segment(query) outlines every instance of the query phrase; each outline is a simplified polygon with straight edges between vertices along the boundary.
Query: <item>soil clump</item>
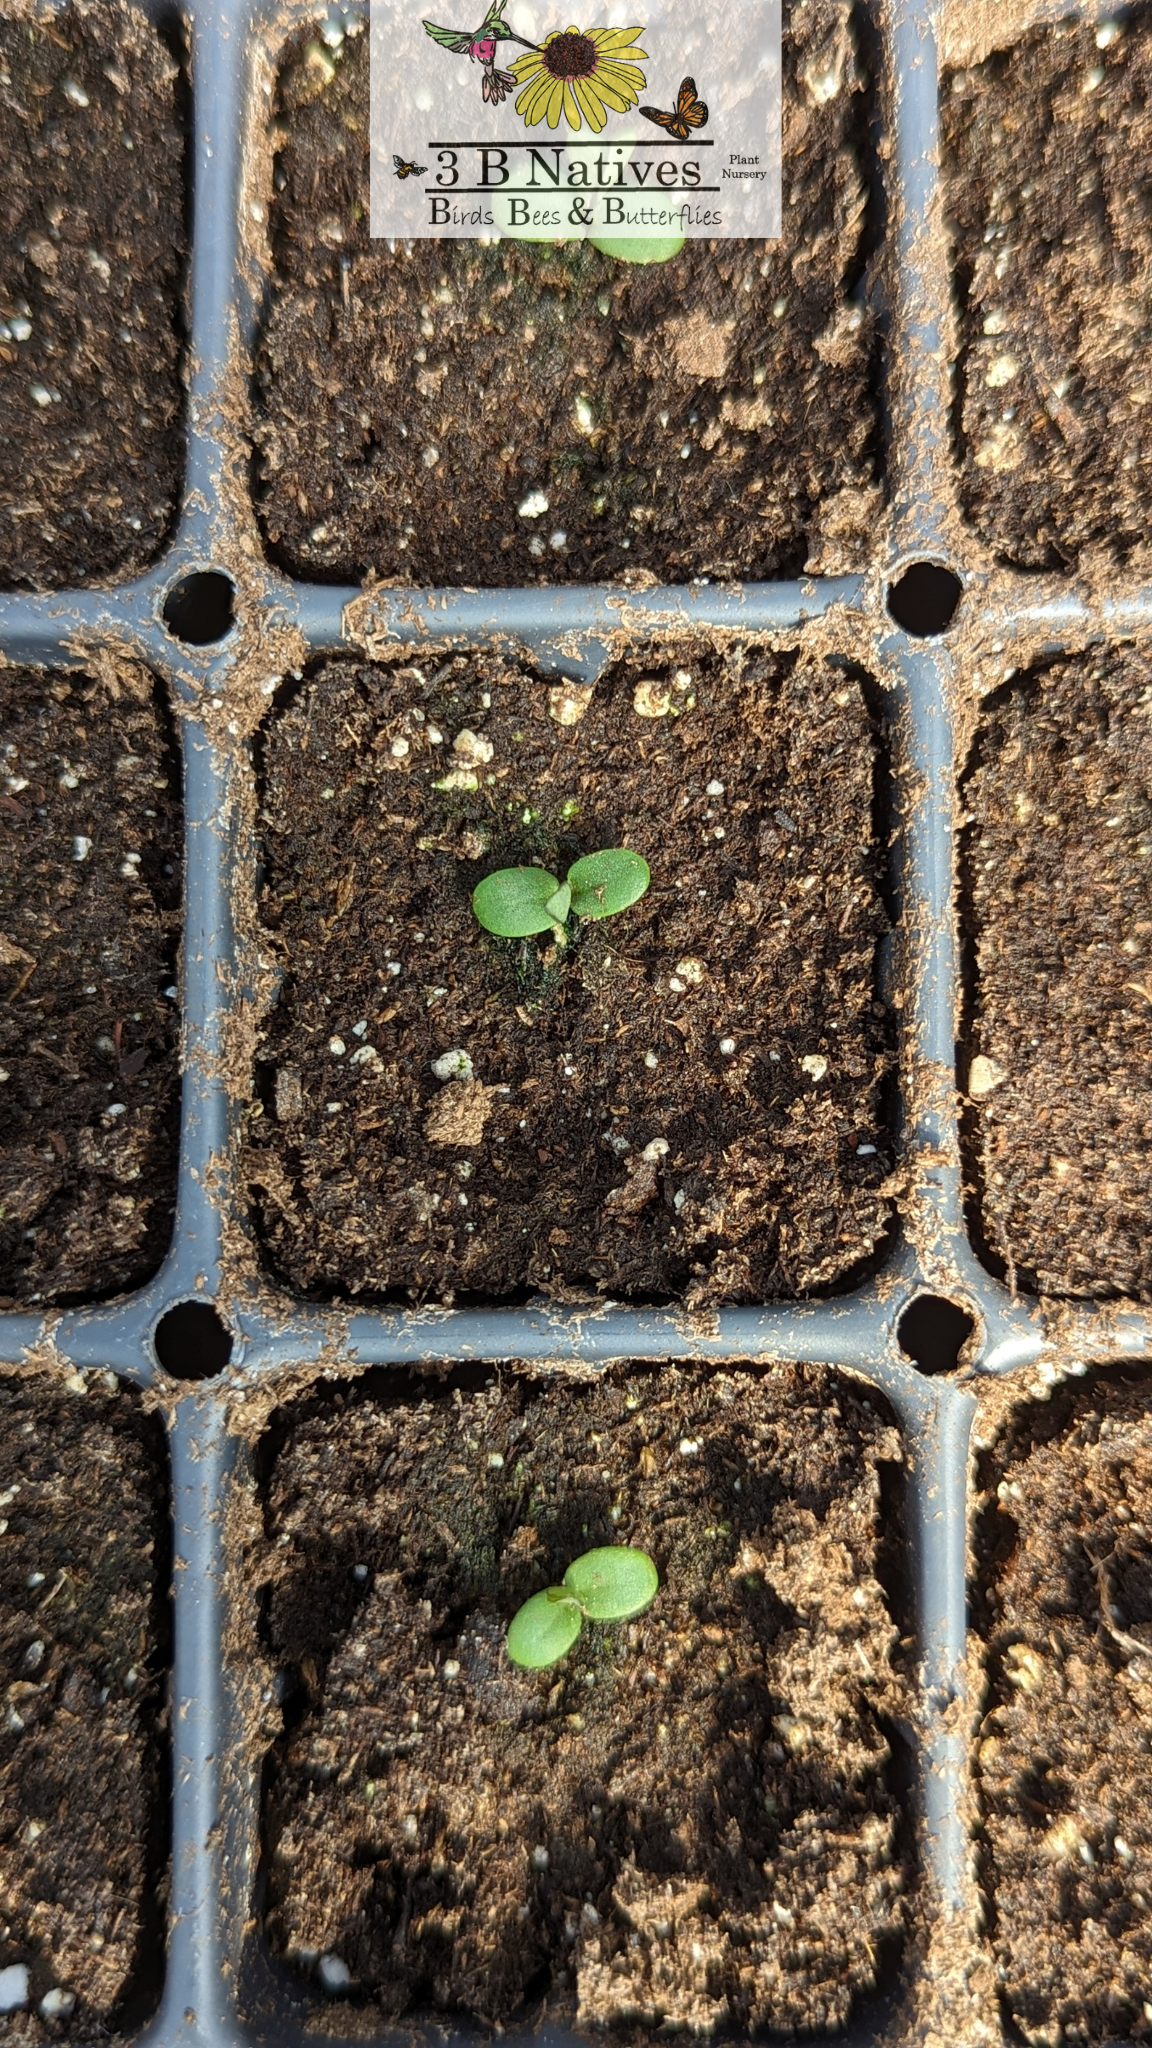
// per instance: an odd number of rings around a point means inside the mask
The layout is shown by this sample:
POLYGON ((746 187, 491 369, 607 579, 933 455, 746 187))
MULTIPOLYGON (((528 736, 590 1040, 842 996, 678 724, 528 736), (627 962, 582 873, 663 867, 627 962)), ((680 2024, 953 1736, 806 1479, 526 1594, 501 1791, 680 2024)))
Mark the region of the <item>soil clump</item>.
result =
POLYGON ((1150 1298, 1152 1257, 1147 1226, 1152 1190, 1147 1134, 1152 1111, 1152 670, 1140 654, 1120 648, 1052 662, 1010 686, 988 707, 965 796, 972 821, 966 856, 975 935, 976 990, 969 1092, 974 1099, 975 1172, 981 1184, 982 1228, 990 1247, 1023 1284, 1045 1293, 1093 1296, 1121 1293, 1150 1298))
POLYGON ((957 405, 964 511, 998 557, 1026 569, 1070 569, 1084 550, 1122 559, 1146 545, 1147 506, 1152 480, 1152 382, 1147 375, 1147 307, 1152 271, 1152 15, 1138 8, 1131 19, 1069 21, 1038 30, 980 64, 944 77, 941 100, 945 201, 953 227, 962 342, 957 405))
POLYGON ((891 1020, 875 997, 875 949, 885 928, 872 823, 876 740, 859 681, 838 665, 693 640, 615 663, 595 687, 550 684, 505 656, 470 653, 416 667, 325 663, 272 722, 265 736, 263 923, 286 973, 262 1038, 264 1116, 247 1124, 247 1167, 273 1268, 297 1290, 410 1298, 503 1297, 524 1286, 715 1302, 793 1295, 835 1284, 871 1254, 888 1220, 881 1083, 891 1063, 891 1020), (486 873, 535 861, 559 876, 578 855, 625 844, 649 860, 652 888, 631 910, 601 922, 568 921, 567 942, 493 939, 473 916, 470 893, 486 873))
POLYGON ((376 2002, 391 2019, 430 2005, 502 2022, 534 2011, 577 2025, 834 2032, 895 1969, 905 1922, 906 1853, 886 1717, 907 1711, 884 1584, 901 1569, 898 1512, 880 1520, 880 1483, 902 1460, 898 1433, 848 1386, 810 1368, 696 1373, 670 1364, 653 1373, 620 1367, 593 1383, 534 1386, 513 1377, 429 1399, 339 1398, 284 1419, 266 1493, 272 1651, 296 1680, 266 1817, 271 1935, 278 1948, 376 2002), (511 1615, 588 1547, 633 1543, 654 1557, 662 1587, 646 1613, 617 1627, 588 1623, 565 1660, 540 1672, 517 1671, 502 1648, 511 1615))
POLYGON ((70 1301, 138 1286, 156 1268, 168 1246, 174 1202, 179 1110, 178 1013, 174 990, 180 911, 180 768, 154 681, 127 664, 98 678, 15 668, 0 675, 0 1075, 0 1306, 70 1301))
POLYGON ((163 1675, 167 1651, 165 1564, 167 1542, 162 1437, 158 1424, 143 1417, 136 1399, 92 1374, 82 1394, 23 1384, 0 1376, 0 1648, 6 1710, 0 1749, 0 1970, 23 1966, 29 1975, 26 2006, 6 2013, 0 2025, 5 2042, 37 2043, 72 2035, 88 2040, 142 2019, 157 1990, 164 1895, 163 1675))
POLYGON ((0 215, 0 584, 44 590, 139 574, 160 550, 172 523, 182 468, 179 321, 185 242, 177 67, 144 14, 123 0, 85 0, 58 11, 0 21, 0 159, 5 164, 0 215))
POLYGON ((639 570, 662 579, 769 577, 857 569, 869 560, 879 510, 873 322, 858 289, 870 234, 865 164, 868 96, 848 0, 797 0, 785 9, 783 239, 690 244, 667 265, 639 266, 605 257, 587 244, 370 241, 367 36, 327 53, 305 32, 289 53, 280 83, 278 189, 271 217, 278 285, 258 364, 265 416, 257 425, 264 526, 277 562, 305 579, 354 582, 369 572, 418 584, 483 585, 608 581, 639 570))
POLYGON ((1113 1369, 1039 1407, 1018 1411, 1003 1445, 984 1459, 980 1479, 988 1500, 979 1529, 982 1572, 977 1621, 989 1641, 991 1700, 978 1751, 984 1843, 982 1875, 1005 2012, 1032 2048, 1054 2044, 1152 2039, 1152 1713, 1152 1387, 1134 1369, 1113 1369))

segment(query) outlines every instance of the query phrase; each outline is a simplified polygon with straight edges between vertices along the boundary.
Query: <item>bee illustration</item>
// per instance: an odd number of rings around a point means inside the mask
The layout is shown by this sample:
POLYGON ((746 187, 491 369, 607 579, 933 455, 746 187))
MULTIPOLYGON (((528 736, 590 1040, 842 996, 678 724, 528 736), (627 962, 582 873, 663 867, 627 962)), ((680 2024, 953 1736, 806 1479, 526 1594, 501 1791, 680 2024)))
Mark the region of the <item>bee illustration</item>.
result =
POLYGON ((393 154, 394 173, 396 177, 402 180, 412 175, 421 176, 426 173, 427 167, 406 161, 397 154, 393 154))
POLYGON ((696 83, 692 77, 685 77, 680 85, 675 113, 667 112, 648 106, 640 106, 639 113, 682 141, 688 140, 690 131, 705 126, 709 118, 707 105, 697 97, 696 83))

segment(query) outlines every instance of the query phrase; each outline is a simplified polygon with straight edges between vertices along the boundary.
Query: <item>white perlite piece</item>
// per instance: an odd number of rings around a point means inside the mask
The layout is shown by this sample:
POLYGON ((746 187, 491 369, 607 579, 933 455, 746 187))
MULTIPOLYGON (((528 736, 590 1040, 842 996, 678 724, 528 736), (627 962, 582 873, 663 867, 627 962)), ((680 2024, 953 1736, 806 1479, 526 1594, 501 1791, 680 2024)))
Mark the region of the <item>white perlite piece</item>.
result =
POLYGON ((550 688, 548 700, 548 715, 555 722, 564 727, 574 727, 584 716, 592 700, 595 686, 567 682, 550 688))
POLYGON ((461 759, 471 763, 487 764, 491 762, 495 751, 492 742, 484 736, 477 734, 469 728, 463 728, 453 742, 453 753, 461 759))
POLYGON ((988 1095, 1008 1078, 1006 1072, 991 1057, 981 1054, 974 1057, 970 1065, 968 1091, 971 1098, 980 1099, 988 1095))
POLYGON ((810 1054, 803 1057, 800 1062, 801 1069, 813 1080, 818 1082, 824 1078, 828 1070, 828 1061, 825 1056, 818 1054, 810 1054))
POLYGON ((518 507, 519 516, 526 519, 533 519, 541 516, 549 510, 549 499, 543 491, 536 489, 529 493, 520 503, 518 507))
POLYGON ((633 707, 638 716, 652 719, 666 716, 670 708, 670 695, 666 686, 651 678, 638 680, 633 697, 633 707))
POLYGON ((49 2020, 68 2018, 76 2005, 76 1994, 58 1986, 50 1989, 40 2001, 39 2009, 42 2016, 49 2020))
POLYGON ((29 1970, 25 1964, 12 1964, 0 1970, 0 2012, 5 2013, 19 2010, 27 2004, 29 1990, 29 1970))
POLYGON ((706 974, 705 962, 697 956, 686 956, 676 963, 676 975, 686 984, 693 986, 703 985, 706 974))
POLYGON ((474 1067, 471 1057, 465 1049, 457 1048, 445 1052, 431 1063, 431 1071, 438 1080, 444 1082, 455 1080, 471 1081, 474 1077, 474 1067))
POLYGON ((346 1963, 340 1958, 332 1954, 324 1954, 318 1959, 317 1974, 322 1987, 328 1993, 338 1993, 347 1989, 351 1983, 351 1973, 346 1963))

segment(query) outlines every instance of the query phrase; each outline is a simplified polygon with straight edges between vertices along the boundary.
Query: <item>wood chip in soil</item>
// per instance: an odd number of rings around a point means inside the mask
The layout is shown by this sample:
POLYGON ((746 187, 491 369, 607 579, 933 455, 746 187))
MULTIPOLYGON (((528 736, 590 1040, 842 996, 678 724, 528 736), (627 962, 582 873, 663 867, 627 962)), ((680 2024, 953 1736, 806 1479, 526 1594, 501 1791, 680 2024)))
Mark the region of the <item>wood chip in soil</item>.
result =
POLYGON ((260 1048, 262 1117, 248 1121, 245 1165, 270 1263, 295 1290, 422 1299, 508 1295, 524 1285, 706 1303, 795 1295, 841 1282, 871 1256, 888 1223, 881 1083, 891 1063, 891 1022, 875 995, 875 948, 886 927, 872 821, 878 742, 858 679, 837 664, 694 640, 615 662, 592 692, 544 680, 516 660, 484 652, 413 667, 325 663, 272 721, 263 743, 264 929, 286 972, 260 1048), (627 843, 645 856, 654 876, 647 896, 619 917, 570 927, 570 943, 495 940, 474 919, 470 892, 486 872, 536 859, 558 875, 579 855, 627 843), (472 1070, 441 1078, 453 1053, 472 1070))
POLYGON ((990 1704, 978 1750, 983 1824, 981 1875, 1005 2014, 1030 2046, 1152 2040, 1152 1386, 1145 1372, 1116 1368, 1015 1416, 1003 1445, 983 1459, 979 1479, 988 1501, 978 1530, 981 1579, 977 1620, 989 1643, 990 1704))
POLYGON ((965 855, 975 938, 976 991, 968 1090, 975 1103, 971 1170, 980 1186, 981 1229, 993 1252, 1022 1283, 1046 1293, 1090 1296, 1152 1293, 1152 1252, 1148 1233, 1152 1176, 1147 1140, 1152 1098, 1152 667, 1132 649, 1099 650, 1047 665, 1015 683, 988 706, 965 792, 972 823, 965 855))
POLYGON ((178 1009, 174 994, 180 911, 180 767, 156 684, 146 673, 126 665, 99 678, 9 668, 0 677, 0 1306, 75 1300, 138 1286, 155 1270, 168 1247, 174 1205, 179 1106, 178 1009))
POLYGON ((0 232, 0 586, 59 588, 138 574, 158 554, 172 525, 182 466, 179 349, 180 296, 184 261, 183 152, 177 66, 143 12, 118 0, 85 0, 83 4, 0 21, 0 159, 5 167, 0 232))
POLYGON ((276 561, 302 578, 352 582, 369 572, 429 585, 607 581, 638 570, 666 581, 846 572, 868 562, 882 509, 872 320, 862 283, 874 234, 867 179, 868 77, 849 0, 797 0, 785 7, 783 233, 780 242, 693 242, 665 266, 620 263, 583 244, 370 241, 367 35, 329 50, 304 30, 288 53, 278 95, 276 192, 270 216, 278 278, 257 364, 263 414, 256 425, 262 521, 276 561))
POLYGON ((941 101, 945 201, 954 236, 962 341, 959 369, 961 488, 966 514, 999 557, 1024 568, 1070 568, 1085 550, 1122 559, 1145 544, 1152 465, 1152 390, 1147 351, 1147 282, 1152 250, 1152 19, 1144 7, 1039 29, 970 69, 944 76, 941 101))
POLYGON ((906 1925, 907 1840, 890 1719, 909 1710, 887 1590, 901 1584, 900 1437, 874 1404, 817 1368, 696 1372, 668 1364, 653 1372, 623 1366, 588 1384, 533 1385, 512 1376, 432 1398, 336 1397, 278 1419, 266 1498, 269 1639, 288 1684, 287 1727, 271 1778, 265 1830, 271 1939, 285 1954, 397 2018, 427 2007, 531 2024, 536 2013, 577 2025, 836 2032, 895 1976, 906 1925), (629 1624, 586 1626, 567 1658, 542 1672, 517 1671, 503 1652, 504 1631, 523 1599, 557 1581, 578 1553, 605 1543, 635 1544, 655 1558, 662 1584, 652 1607, 629 1624))
POLYGON ((154 2006, 159 1986, 165 1887, 166 1822, 162 1738, 167 1630, 165 1568, 167 1540, 162 1431, 110 1375, 93 1374, 83 1393, 0 1378, 0 1660, 6 1713, 0 1735, 0 1860, 3 1868, 0 1971, 26 1971, 27 1999, 0 2022, 5 2043, 35 2044, 65 2037, 102 2038, 122 2023, 134 2031, 154 2006))

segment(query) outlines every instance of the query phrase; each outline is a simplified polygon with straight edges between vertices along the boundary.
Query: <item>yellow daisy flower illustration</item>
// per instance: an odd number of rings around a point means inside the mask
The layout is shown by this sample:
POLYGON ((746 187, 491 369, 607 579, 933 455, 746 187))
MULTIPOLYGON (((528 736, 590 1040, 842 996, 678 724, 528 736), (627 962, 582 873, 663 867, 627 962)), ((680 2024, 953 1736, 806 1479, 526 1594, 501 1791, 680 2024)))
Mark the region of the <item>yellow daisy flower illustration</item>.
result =
POLYGON ((642 28, 598 28, 585 32, 574 26, 549 33, 541 47, 517 59, 512 67, 518 85, 523 88, 514 105, 528 127, 544 121, 554 130, 563 117, 571 128, 579 129, 585 121, 597 133, 605 127, 609 110, 622 114, 637 103, 639 91, 647 82, 637 60, 647 61, 647 53, 632 47, 642 28))

